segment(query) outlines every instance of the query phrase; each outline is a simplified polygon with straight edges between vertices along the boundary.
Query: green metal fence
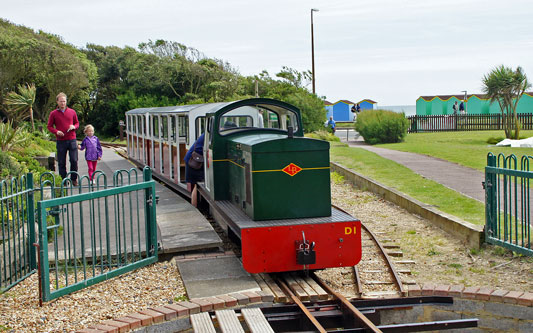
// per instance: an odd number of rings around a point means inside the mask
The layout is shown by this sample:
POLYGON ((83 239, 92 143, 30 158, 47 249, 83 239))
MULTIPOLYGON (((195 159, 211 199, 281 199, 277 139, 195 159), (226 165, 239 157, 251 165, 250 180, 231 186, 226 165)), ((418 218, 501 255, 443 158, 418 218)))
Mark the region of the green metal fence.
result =
POLYGON ((18 178, 0 181, 0 220, 1 224, 0 237, 0 291, 4 291, 12 287, 33 273, 36 268, 36 256, 33 247, 35 240, 35 223, 33 211, 34 203, 33 177, 31 173, 18 178))
POLYGON ((490 152, 487 157, 487 166, 485 170, 486 216, 485 238, 488 243, 499 245, 525 255, 533 256, 531 240, 532 223, 531 216, 531 195, 530 182, 533 177, 533 171, 530 171, 530 162, 533 158, 532 156, 524 156, 520 159, 520 163, 515 155, 506 156, 500 153, 497 157, 490 152))
POLYGON ((39 248, 42 300, 47 301, 111 278, 157 261, 158 250, 157 243, 155 201, 155 182, 151 179, 151 168, 145 168, 140 178, 137 169, 115 171, 112 185, 108 185, 106 175, 98 171, 95 175, 95 182, 93 186, 86 176, 79 178, 79 186, 73 186, 69 179, 65 178, 59 187, 55 187, 53 180, 47 180, 45 174, 41 179, 41 195, 47 199, 38 202, 37 211, 39 230, 39 248))

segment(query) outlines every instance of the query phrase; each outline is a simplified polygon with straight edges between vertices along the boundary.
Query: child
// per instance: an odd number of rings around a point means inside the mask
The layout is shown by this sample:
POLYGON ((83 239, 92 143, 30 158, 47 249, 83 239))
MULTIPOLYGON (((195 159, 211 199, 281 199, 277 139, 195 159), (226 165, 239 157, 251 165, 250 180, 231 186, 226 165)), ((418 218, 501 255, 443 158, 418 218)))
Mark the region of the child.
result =
POLYGON ((80 145, 78 145, 78 149, 82 150, 86 150, 85 154, 85 158, 88 166, 89 177, 92 185, 93 183, 93 175, 96 169, 97 161, 101 160, 102 154, 102 149, 98 138, 94 134, 94 127, 91 125, 86 125, 84 129, 86 136, 80 145))

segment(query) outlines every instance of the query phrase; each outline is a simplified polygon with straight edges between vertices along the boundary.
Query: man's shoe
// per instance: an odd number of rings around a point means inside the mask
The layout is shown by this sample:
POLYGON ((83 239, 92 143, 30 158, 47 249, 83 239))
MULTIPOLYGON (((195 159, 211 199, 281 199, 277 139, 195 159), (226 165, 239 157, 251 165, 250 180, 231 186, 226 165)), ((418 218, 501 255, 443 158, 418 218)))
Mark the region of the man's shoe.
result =
POLYGON ((78 181, 76 180, 72 180, 72 185, 74 186, 78 186, 78 181))

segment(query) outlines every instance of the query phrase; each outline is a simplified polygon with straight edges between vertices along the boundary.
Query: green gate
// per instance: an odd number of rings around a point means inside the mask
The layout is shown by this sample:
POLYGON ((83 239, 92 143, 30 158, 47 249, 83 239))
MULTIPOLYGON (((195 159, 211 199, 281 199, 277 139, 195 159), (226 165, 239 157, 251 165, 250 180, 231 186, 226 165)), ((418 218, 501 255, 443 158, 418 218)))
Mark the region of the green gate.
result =
POLYGON ((37 205, 40 270, 41 299, 47 301, 98 283, 152 263, 156 262, 158 253, 157 242, 155 196, 155 183, 152 179, 150 168, 146 167, 140 180, 137 169, 115 171, 113 175, 113 184, 108 186, 107 176, 98 170, 95 174, 95 183, 91 184, 87 176, 79 177, 79 186, 73 186, 69 179, 65 178, 59 187, 54 187, 54 182, 46 179, 46 175, 41 177, 41 195, 50 199, 39 201, 37 205))
POLYGON ((533 256, 531 240, 532 221, 530 216, 532 215, 530 201, 531 197, 530 186, 530 181, 533 177, 533 172, 528 168, 533 156, 523 156, 519 164, 516 155, 506 156, 500 153, 497 157, 490 152, 487 157, 487 166, 485 170, 486 225, 485 230, 485 238, 487 242, 504 247, 525 255, 533 256))
POLYGON ((13 178, 9 180, 2 180, 0 183, 0 221, 1 225, 0 236, 0 292, 9 289, 36 271, 36 256, 33 247, 35 240, 34 199, 34 194, 33 175, 30 173, 18 178, 13 178))

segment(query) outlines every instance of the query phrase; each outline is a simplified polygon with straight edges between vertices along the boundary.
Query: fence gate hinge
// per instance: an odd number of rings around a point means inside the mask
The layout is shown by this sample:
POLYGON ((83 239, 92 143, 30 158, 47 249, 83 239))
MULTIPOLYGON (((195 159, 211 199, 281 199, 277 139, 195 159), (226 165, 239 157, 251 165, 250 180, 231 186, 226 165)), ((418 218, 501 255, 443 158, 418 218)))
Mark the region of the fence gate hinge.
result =
POLYGON ((66 206, 65 208, 53 209, 52 209, 48 211, 47 211, 46 215, 49 216, 60 216, 58 215, 62 212, 66 212, 66 206))
MULTIPOLYGON (((153 206, 153 196, 149 196, 151 197, 147 200, 147 203, 151 206, 153 206)), ((155 198, 156 206, 159 202, 159 196, 156 195, 155 198)))
POLYGON ((492 187, 492 183, 490 181, 484 182, 486 181, 482 181, 482 188, 485 189, 488 187, 488 188, 492 187))

